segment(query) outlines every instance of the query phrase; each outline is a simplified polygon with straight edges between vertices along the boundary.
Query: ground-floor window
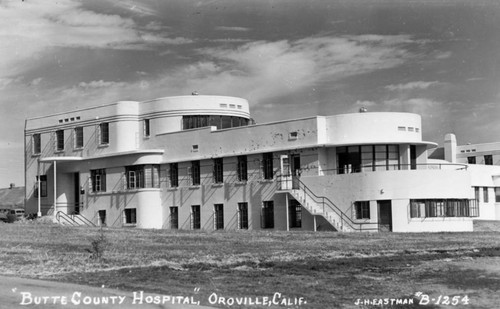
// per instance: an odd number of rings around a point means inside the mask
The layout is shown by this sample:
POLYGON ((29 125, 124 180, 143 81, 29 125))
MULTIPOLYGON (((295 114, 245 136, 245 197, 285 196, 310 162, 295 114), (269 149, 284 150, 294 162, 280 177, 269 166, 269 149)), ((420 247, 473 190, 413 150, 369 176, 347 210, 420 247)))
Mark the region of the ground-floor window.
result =
POLYGON ((479 216, 478 204, 476 200, 460 199, 421 199, 417 200, 410 200, 410 217, 413 218, 440 217, 475 217, 479 216))
POLYGON ((201 227, 201 216, 200 205, 195 205, 191 206, 191 228, 194 229, 200 229, 201 227))
POLYGON ((298 228, 302 227, 302 207, 300 203, 298 201, 294 200, 290 200, 289 209, 289 213, 290 227, 293 228, 298 228))
POLYGON ((137 223, 136 212, 136 208, 128 208, 130 209, 125 209, 124 212, 125 220, 125 224, 135 224, 137 223))
POLYGON ((47 175, 40 175, 36 177, 36 180, 34 194, 35 198, 38 198, 38 182, 40 182, 40 196, 43 197, 47 197, 47 175))
POLYGON ((178 208, 177 206, 173 206, 171 207, 170 208, 170 228, 173 229, 178 229, 178 208))
POLYGON ((99 226, 106 226, 106 210, 99 210, 98 213, 98 220, 99 226))
POLYGON ((488 187, 483 187, 483 201, 484 203, 488 203, 489 201, 488 187))
POLYGON ((150 188, 159 188, 159 178, 160 180, 159 171, 159 165, 137 165, 133 166, 126 166, 126 173, 127 189, 150 188))
POLYGON ((238 228, 241 229, 248 229, 248 203, 244 202, 246 203, 238 203, 238 228))
POLYGON ((214 228, 218 230, 220 229, 224 229, 224 217, 223 204, 214 204, 214 228))
POLYGON ((355 218, 358 219, 370 219, 370 208, 369 201, 356 201, 354 205, 355 211, 355 218))
POLYGON ((262 228, 266 229, 267 228, 274 228, 274 202, 272 201, 264 201, 263 204, 261 218, 261 222, 262 228))

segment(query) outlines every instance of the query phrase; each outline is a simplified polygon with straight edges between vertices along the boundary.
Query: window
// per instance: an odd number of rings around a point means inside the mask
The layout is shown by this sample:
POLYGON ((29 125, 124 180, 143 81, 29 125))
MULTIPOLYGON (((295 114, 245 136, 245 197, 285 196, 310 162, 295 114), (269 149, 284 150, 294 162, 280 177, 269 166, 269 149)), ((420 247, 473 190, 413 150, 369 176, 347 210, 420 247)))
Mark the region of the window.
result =
POLYGON ((192 185, 200 185, 200 161, 192 161, 191 168, 191 175, 192 185))
POLYGON ((246 181, 248 180, 247 161, 247 156, 238 156, 237 159, 238 160, 237 167, 238 181, 243 182, 241 181, 246 181))
POLYGON ((483 187, 483 201, 484 203, 488 203, 489 202, 488 187, 483 187))
POLYGON ((210 115, 191 115, 189 116, 183 116, 182 122, 182 126, 183 130, 193 129, 198 128, 210 126, 214 126, 218 129, 223 129, 248 125, 249 121, 248 119, 241 117, 228 116, 210 115))
POLYGON ((213 165, 213 182, 216 183, 223 183, 223 159, 221 158, 217 158, 213 160, 214 167, 213 165))
POLYGON ((150 188, 159 188, 159 165, 137 165, 135 166, 130 166, 126 167, 127 189, 150 188))
POLYGON ((33 148, 33 154, 40 154, 41 152, 41 135, 39 134, 33 134, 32 138, 33 148))
POLYGON ((289 209, 289 213, 290 227, 293 228, 301 228, 302 224, 302 207, 300 203, 299 202, 295 200, 291 200, 290 202, 289 209))
POLYGON ((493 165, 493 156, 491 155, 484 155, 484 161, 485 163, 483 164, 488 165, 493 165))
POLYGON ((143 134, 144 132, 144 137, 149 137, 150 135, 150 119, 144 119, 143 126, 144 131, 143 134))
POLYGON ((424 199, 420 200, 410 200, 410 217, 413 218, 442 217, 477 217, 479 213, 476 200, 460 199, 446 199, 442 200, 436 199, 424 199))
POLYGON ((100 124, 99 125, 99 143, 100 145, 104 145, 109 144, 109 123, 102 123, 100 124))
POLYGON ((64 130, 58 130, 55 132, 56 142, 56 151, 63 151, 64 149, 64 130))
POLYGON ((370 219, 370 208, 369 201, 356 201, 354 205, 355 209, 356 219, 370 219))
POLYGON ((200 205, 195 205, 191 206, 191 228, 194 229, 200 229, 201 227, 201 220, 200 205))
POLYGON ((476 157, 474 156, 471 156, 467 157, 468 164, 476 164, 476 157))
POLYGON ((274 202, 272 201, 264 201, 263 204, 261 218, 261 225, 263 229, 274 228, 274 202))
POLYGON ((215 204, 214 207, 214 227, 217 231, 218 230, 224 229, 224 217, 223 204, 215 204))
POLYGON ((98 225, 101 226, 106 226, 106 210, 98 210, 98 225))
POLYGON ((83 148, 84 144, 83 127, 76 127, 74 130, 74 148, 78 149, 79 148, 83 148))
POLYGON ((125 224, 135 224, 137 223, 136 212, 136 208, 130 208, 124 210, 125 218, 125 224))
POLYGON ((98 169, 94 170, 91 170, 91 191, 94 192, 105 192, 106 190, 106 178, 105 169, 98 169))
POLYGON ((263 156, 262 166, 263 170, 263 175, 264 179, 270 180, 268 179, 273 179, 273 153, 264 153, 263 156))
POLYGON ((176 163, 171 163, 170 166, 169 174, 170 182, 170 187, 178 187, 178 164, 176 163))
POLYGON ((178 229, 178 208, 177 206, 173 206, 171 207, 170 208, 170 228, 173 229, 178 229))
POLYGON ((479 203, 480 193, 480 188, 478 187, 474 187, 474 192, 475 200, 478 204, 479 203))
POLYGON ((241 229, 248 229, 248 203, 244 202, 245 203, 238 203, 238 228, 241 229))
POLYGON ((500 203, 500 187, 496 187, 494 188, 495 192, 495 201, 496 203, 500 203))
POLYGON ((289 135, 289 140, 296 140, 298 137, 298 132, 296 131, 292 132, 290 132, 289 135))
POLYGON ((47 197, 47 175, 41 175, 36 177, 36 180, 34 194, 35 198, 38 198, 38 183, 40 180, 40 197, 47 197))

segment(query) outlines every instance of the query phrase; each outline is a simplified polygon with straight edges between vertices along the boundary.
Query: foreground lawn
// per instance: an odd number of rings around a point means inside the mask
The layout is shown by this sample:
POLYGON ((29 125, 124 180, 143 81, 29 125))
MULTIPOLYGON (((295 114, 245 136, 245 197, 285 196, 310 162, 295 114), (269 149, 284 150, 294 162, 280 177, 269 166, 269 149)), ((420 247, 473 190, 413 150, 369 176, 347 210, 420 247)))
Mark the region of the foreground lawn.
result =
MULTIPOLYGON (((415 293, 422 292, 437 300, 428 304, 425 308, 437 308, 438 296, 467 296, 470 300, 467 308, 494 308, 500 301, 500 232, 413 234, 400 234, 390 233, 368 234, 234 231, 228 232, 200 232, 155 230, 78 228, 44 224, 22 223, 16 224, 0 224, 0 271, 7 275, 47 279, 100 286, 168 295, 196 296, 202 304, 223 307, 228 306, 209 304, 209 299, 248 297, 252 299, 281 293, 283 300, 290 298, 290 303, 265 308, 378 308, 382 306, 354 305, 357 299, 405 298, 420 302, 415 293), (106 240, 102 252, 102 258, 95 258, 96 253, 90 243, 102 234, 106 240), (307 302, 299 304, 299 298, 307 302)), ((251 307, 233 305, 230 308, 246 308, 251 307)), ((251 304, 252 309, 265 306, 251 304)), ((404 304, 401 308, 412 308, 404 304)))

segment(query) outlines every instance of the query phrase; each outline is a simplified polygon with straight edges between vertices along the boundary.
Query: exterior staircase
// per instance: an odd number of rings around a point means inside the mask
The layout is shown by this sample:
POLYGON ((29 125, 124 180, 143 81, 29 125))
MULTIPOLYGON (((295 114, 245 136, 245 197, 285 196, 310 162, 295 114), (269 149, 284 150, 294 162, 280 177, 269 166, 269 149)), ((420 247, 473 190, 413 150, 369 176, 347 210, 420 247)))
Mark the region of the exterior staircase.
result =
POLYGON ((346 216, 340 209, 336 208, 336 209, 327 204, 324 197, 319 197, 319 201, 309 194, 306 193, 306 190, 296 189, 292 189, 288 191, 292 197, 296 200, 306 209, 313 215, 319 215, 325 218, 337 231, 348 232, 355 231, 346 221, 346 216))

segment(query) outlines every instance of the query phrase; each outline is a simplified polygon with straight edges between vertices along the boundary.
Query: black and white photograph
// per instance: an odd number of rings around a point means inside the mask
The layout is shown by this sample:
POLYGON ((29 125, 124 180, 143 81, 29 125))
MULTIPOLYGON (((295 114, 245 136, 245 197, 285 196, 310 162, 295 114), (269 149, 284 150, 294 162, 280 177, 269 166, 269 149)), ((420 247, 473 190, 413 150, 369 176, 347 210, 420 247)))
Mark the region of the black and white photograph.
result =
POLYGON ((284 308, 307 309, 340 308, 499 308, 500 298, 500 1, 491 0, 0 0, 0 308, 237 308, 284 308))

